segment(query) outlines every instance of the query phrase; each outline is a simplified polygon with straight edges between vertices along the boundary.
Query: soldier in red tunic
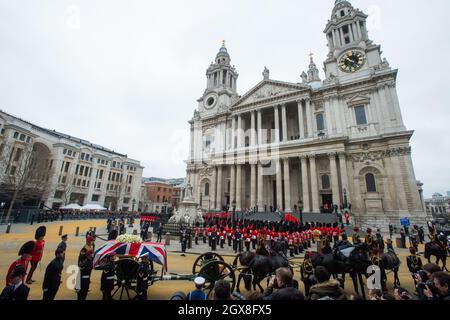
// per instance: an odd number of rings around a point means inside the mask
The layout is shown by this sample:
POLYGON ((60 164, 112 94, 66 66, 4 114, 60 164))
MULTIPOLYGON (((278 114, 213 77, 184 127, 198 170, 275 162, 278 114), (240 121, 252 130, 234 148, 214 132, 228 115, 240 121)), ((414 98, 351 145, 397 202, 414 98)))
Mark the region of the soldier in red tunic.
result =
POLYGON ((194 235, 195 245, 198 245, 198 239, 200 232, 199 228, 197 227, 195 227, 194 230, 194 235))
POLYGON ((225 239, 227 234, 227 230, 226 232, 225 228, 222 228, 221 232, 220 230, 220 248, 223 249, 224 247, 225 239))
POLYGON ((256 250, 257 239, 258 235, 258 231, 254 230, 251 230, 251 237, 252 249, 255 250, 256 250))
POLYGON ((12 275, 14 270, 17 265, 22 265, 27 271, 31 256, 34 249, 35 243, 34 241, 28 241, 23 245, 19 251, 18 256, 19 254, 20 258, 13 262, 10 266, 7 272, 6 277, 6 285, 10 284, 12 280, 12 275))
POLYGON ((245 234, 244 236, 246 251, 250 251, 250 246, 252 239, 251 230, 249 229, 247 229, 245 234))
POLYGON ((31 285, 34 281, 35 282, 32 278, 33 274, 42 258, 45 244, 45 242, 44 238, 46 234, 46 228, 45 226, 41 226, 36 230, 35 235, 35 244, 31 259, 31 267, 29 272, 27 276, 26 283, 31 285))

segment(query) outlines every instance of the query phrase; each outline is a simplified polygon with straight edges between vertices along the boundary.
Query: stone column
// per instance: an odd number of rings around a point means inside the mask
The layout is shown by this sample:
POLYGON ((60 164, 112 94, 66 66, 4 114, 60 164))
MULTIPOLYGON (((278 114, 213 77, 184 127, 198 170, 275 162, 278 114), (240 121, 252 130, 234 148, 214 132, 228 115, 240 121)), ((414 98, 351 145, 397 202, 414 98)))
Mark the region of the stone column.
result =
POLYGON ((277 159, 276 179, 276 185, 277 191, 276 189, 277 195, 277 202, 276 204, 278 210, 278 207, 281 211, 283 208, 283 201, 282 194, 283 196, 282 189, 282 174, 281 159, 277 159))
POLYGON ((216 206, 216 210, 222 210, 223 202, 223 188, 222 190, 223 183, 222 166, 220 165, 218 166, 217 167, 217 187, 216 206))
POLYGON ((193 160, 194 158, 194 129, 193 125, 191 125, 190 132, 190 160, 193 160))
POLYGON ((251 111, 251 131, 250 142, 250 146, 253 147, 256 145, 256 134, 255 117, 255 112, 253 111, 251 111))
POLYGON ((338 176, 336 158, 336 153, 330 153, 329 156, 330 164, 331 178, 332 190, 332 194, 333 204, 339 206, 341 202, 340 199, 339 183, 338 176))
POLYGON ((298 110, 298 115, 299 129, 299 133, 300 139, 304 139, 304 124, 303 107, 302 102, 301 100, 297 100, 298 110))
POLYGON ((342 28, 339 29, 339 30, 342 46, 346 45, 345 44, 345 41, 342 28))
POLYGON ((254 207, 257 205, 256 196, 257 195, 256 190, 256 164, 252 163, 251 164, 251 191, 250 189, 251 195, 251 199, 250 203, 252 209, 254 207))
POLYGON ((235 175, 236 177, 235 170, 235 166, 233 163, 230 167, 230 204, 234 201, 236 201, 236 184, 235 175))
POLYGON ((312 202, 313 212, 320 212, 319 203, 318 180, 317 182, 316 160, 316 156, 314 154, 310 154, 312 155, 309 155, 310 165, 311 189, 312 202))
POLYGON ((214 166, 212 167, 213 171, 213 176, 211 184, 210 197, 211 200, 210 205, 208 209, 213 209, 213 211, 216 207, 216 202, 217 180, 217 168, 214 166))
POLYGON ((326 129, 328 133, 328 135, 332 135, 333 133, 333 119, 330 108, 330 104, 331 98, 325 98, 324 101, 325 117, 325 121, 326 129))
POLYGON ((288 141, 287 132, 287 127, 286 110, 286 104, 284 104, 281 106, 282 116, 282 132, 283 138, 282 136, 282 141, 288 141))
POLYGON ((243 146, 243 142, 242 125, 242 116, 240 113, 238 116, 237 133, 237 147, 238 149, 242 147, 243 146))
POLYGON ((279 114, 278 105, 274 107, 274 114, 275 130, 274 141, 272 142, 280 142, 280 137, 279 118, 279 114))
POLYGON ((263 143, 263 138, 262 121, 262 117, 261 110, 258 110, 257 113, 257 121, 258 139, 258 145, 262 145, 263 143))
POLYGON ((239 211, 242 209, 242 165, 237 163, 236 168, 236 210, 239 211))
POLYGON ((302 156, 301 158, 300 156, 301 165, 302 185, 302 199, 304 207, 304 211, 311 211, 311 207, 309 195, 308 173, 307 166, 307 160, 306 156, 302 156))
POLYGON ((285 205, 285 210, 286 212, 290 212, 292 211, 291 204, 291 197, 290 178, 290 173, 289 158, 285 158, 284 160, 283 158, 284 170, 284 185, 285 205))
MULTIPOLYGON (((351 201, 349 191, 348 173, 347 170, 346 157, 345 152, 342 152, 338 154, 340 167, 341 178, 342 188, 342 192, 344 192, 344 188, 346 190, 347 202, 351 204, 351 201)), ((342 199, 343 201, 344 203, 344 199, 342 199)))
POLYGON ((234 116, 232 117, 232 121, 231 138, 231 149, 234 150, 235 148, 236 126, 236 117, 234 116))
POLYGON ((312 116, 312 106, 310 98, 305 100, 306 106, 307 125, 307 137, 310 138, 313 136, 312 116))
POLYGON ((397 121, 397 125, 402 127, 404 126, 401 112, 399 104, 399 100, 398 97, 395 82, 391 84, 387 85, 386 90, 387 91, 391 101, 392 101, 392 106, 397 121))
POLYGON ((352 28, 351 23, 349 26, 348 24, 349 32, 350 42, 353 42, 354 40, 352 28))
POLYGON ((262 165, 260 162, 258 165, 258 176, 257 180, 258 188, 258 200, 257 198, 258 211, 261 212, 264 210, 263 195, 264 195, 263 191, 263 184, 264 178, 262 165))

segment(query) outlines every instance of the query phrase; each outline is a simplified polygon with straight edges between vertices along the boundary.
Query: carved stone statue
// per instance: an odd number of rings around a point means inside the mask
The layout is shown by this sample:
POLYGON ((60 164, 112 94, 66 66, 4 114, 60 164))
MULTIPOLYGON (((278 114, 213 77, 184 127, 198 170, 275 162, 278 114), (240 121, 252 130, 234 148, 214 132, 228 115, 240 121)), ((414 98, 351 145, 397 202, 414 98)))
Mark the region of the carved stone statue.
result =
POLYGON ((264 80, 268 80, 270 75, 270 71, 269 70, 267 67, 264 67, 264 70, 262 74, 264 78, 264 80))

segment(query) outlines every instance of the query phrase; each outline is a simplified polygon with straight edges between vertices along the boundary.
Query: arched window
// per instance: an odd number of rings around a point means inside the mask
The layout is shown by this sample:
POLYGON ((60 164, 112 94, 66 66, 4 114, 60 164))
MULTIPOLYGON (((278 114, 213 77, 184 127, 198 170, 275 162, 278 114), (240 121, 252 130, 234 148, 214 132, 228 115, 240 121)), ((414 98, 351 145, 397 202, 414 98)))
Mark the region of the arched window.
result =
POLYGON ((369 173, 365 175, 366 183, 367 192, 377 192, 375 176, 371 173, 369 173))
POLYGON ((330 188, 330 179, 328 175, 324 175, 321 177, 322 183, 322 189, 325 190, 331 189, 330 188))
POLYGON ((209 196, 209 186, 210 188, 209 183, 206 183, 204 189, 204 194, 205 196, 209 196))
POLYGON ((322 115, 321 113, 316 115, 316 121, 317 129, 318 131, 323 130, 324 130, 324 120, 323 113, 322 115))

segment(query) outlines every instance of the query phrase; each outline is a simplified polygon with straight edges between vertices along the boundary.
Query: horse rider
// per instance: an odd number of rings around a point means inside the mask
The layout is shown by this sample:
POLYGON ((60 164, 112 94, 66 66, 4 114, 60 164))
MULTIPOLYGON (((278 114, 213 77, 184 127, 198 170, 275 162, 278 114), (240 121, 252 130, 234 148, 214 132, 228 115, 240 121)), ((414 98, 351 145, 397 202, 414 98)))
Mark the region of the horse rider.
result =
POLYGON ((417 251, 415 247, 411 246, 409 250, 410 251, 410 255, 406 258, 407 262, 407 265, 410 272, 415 283, 416 283, 416 279, 415 274, 416 274, 421 270, 422 270, 423 263, 421 258, 417 255, 417 251))
POLYGON ((310 251, 305 254, 305 256, 304 260, 302 263, 300 268, 301 280, 303 281, 305 290, 305 295, 308 296, 309 294, 310 289, 315 283, 316 282, 314 278, 314 269, 313 264, 311 260, 312 252, 310 251))
POLYGON ((352 237, 352 241, 354 245, 360 244, 361 243, 360 234, 359 235, 360 229, 357 227, 354 228, 354 233, 352 237))
POLYGON ((367 228, 366 230, 365 243, 368 247, 370 251, 373 251, 375 246, 375 243, 374 238, 372 234, 372 230, 371 228, 367 228))
POLYGON ((378 248, 374 248, 371 254, 371 259, 372 265, 377 266, 380 268, 381 274, 381 283, 383 292, 387 292, 388 291, 387 286, 387 276, 384 269, 381 264, 381 257, 378 248))

